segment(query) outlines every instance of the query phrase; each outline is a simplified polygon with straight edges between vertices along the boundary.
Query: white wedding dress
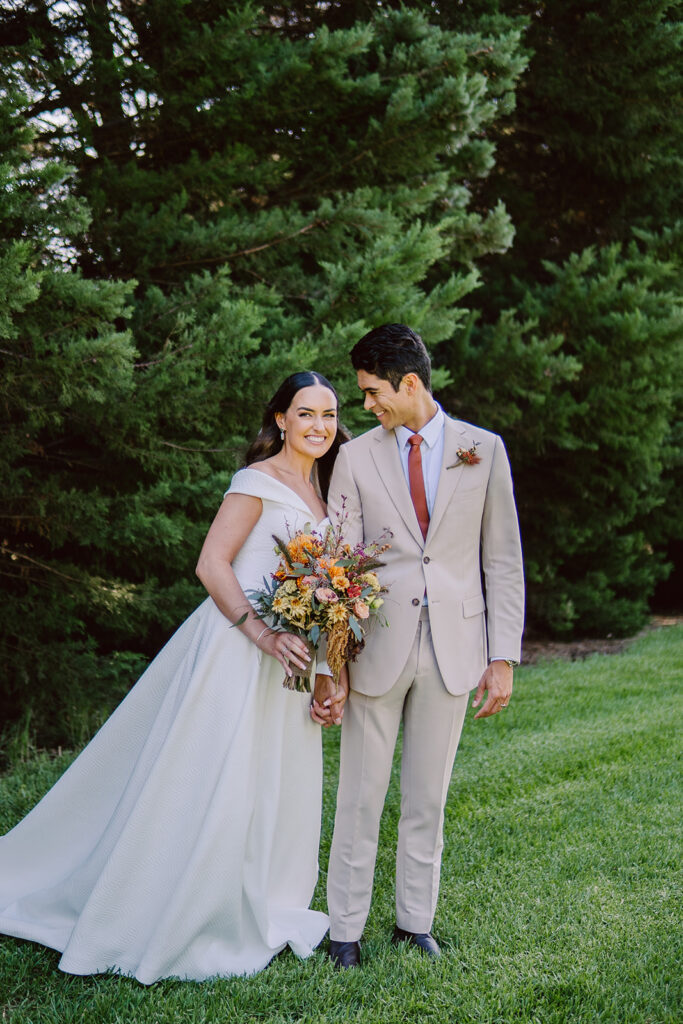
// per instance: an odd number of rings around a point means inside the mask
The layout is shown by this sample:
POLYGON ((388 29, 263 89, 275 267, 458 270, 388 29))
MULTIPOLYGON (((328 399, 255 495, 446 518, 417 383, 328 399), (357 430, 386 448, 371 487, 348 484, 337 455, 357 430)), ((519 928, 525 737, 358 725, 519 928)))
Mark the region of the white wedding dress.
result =
MULTIPOLYGON (((308 909, 317 879, 322 787, 321 733, 309 716, 310 695, 284 690, 282 665, 263 653, 224 617, 208 597, 177 631, 95 737, 40 803, 0 842, 0 932, 41 943, 61 951, 60 969, 77 975, 115 970, 147 984, 168 976, 194 980, 257 972, 288 944, 301 958, 309 955, 328 929, 327 915, 308 909)), ((243 589, 258 588, 277 564, 272 534, 287 535, 315 518, 304 503, 288 486, 254 468, 236 472, 229 490, 262 498, 263 513, 232 565, 243 589)))

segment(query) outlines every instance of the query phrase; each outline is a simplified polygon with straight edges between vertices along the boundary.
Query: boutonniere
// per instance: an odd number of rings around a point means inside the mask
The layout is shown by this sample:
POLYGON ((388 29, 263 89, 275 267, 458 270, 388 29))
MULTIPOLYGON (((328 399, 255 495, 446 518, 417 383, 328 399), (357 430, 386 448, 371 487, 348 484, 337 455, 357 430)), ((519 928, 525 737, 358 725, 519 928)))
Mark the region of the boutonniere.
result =
POLYGON ((472 446, 468 449, 460 448, 456 450, 457 461, 451 465, 446 467, 447 469, 456 468, 459 464, 471 465, 475 465, 481 462, 481 457, 475 452, 480 442, 473 442, 472 446))

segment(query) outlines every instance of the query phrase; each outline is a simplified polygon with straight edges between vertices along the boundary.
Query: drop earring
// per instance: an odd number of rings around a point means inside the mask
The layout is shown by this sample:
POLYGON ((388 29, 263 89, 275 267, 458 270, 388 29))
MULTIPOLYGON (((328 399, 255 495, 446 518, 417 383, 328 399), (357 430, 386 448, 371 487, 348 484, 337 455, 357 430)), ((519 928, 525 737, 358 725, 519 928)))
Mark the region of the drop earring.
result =
POLYGON ((284 429, 281 429, 280 432, 280 437, 283 442, 285 438, 285 433, 284 429))

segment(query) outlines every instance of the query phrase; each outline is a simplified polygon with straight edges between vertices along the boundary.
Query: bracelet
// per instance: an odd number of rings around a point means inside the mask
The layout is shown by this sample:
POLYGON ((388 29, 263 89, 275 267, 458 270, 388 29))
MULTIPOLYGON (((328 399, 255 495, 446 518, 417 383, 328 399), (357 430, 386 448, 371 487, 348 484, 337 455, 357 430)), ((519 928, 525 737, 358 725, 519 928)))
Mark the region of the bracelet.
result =
POLYGON ((257 645, 263 634, 271 630, 271 627, 265 627, 261 632, 254 642, 257 645))

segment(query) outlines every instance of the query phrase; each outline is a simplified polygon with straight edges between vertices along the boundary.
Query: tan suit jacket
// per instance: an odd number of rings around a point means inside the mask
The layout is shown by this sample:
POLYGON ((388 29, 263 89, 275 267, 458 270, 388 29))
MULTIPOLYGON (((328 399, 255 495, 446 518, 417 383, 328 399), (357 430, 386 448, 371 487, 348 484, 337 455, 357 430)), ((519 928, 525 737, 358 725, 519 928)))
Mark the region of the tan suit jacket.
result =
POLYGON ((379 577, 389 589, 384 607, 389 627, 371 626, 364 651, 350 667, 351 688, 368 696, 379 696, 391 688, 403 669, 415 638, 423 597, 426 591, 435 654, 446 688, 456 696, 475 688, 490 657, 520 659, 524 609, 524 589, 521 546, 509 464, 502 439, 487 430, 445 416, 444 456, 427 538, 422 537, 402 467, 394 431, 378 427, 342 446, 336 461, 330 489, 329 508, 332 519, 345 507, 344 535, 351 542, 376 540, 387 527, 393 532, 379 577), (469 449, 475 441, 481 462, 468 466, 458 459, 457 448, 469 449))

